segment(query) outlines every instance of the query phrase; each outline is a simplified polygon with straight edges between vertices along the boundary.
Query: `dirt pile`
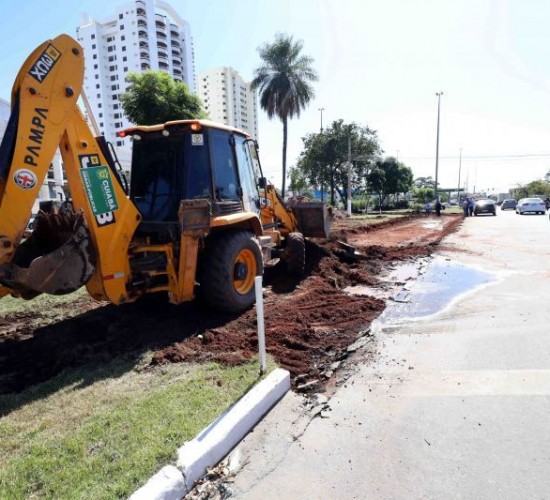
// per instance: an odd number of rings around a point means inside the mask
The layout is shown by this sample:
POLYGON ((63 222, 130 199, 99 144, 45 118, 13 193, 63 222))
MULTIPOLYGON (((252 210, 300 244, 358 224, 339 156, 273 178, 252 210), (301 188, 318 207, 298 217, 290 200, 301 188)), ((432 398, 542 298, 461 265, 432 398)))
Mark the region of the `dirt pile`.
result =
MULTIPOLYGON (((95 303, 92 299, 84 297, 60 307, 57 316, 68 318, 49 323, 45 320, 36 322, 41 312, 9 314, 0 319, 0 393, 16 392, 48 379, 64 370, 91 363, 104 363, 116 357, 134 361, 144 352, 155 350, 151 366, 164 363, 188 361, 214 361, 226 364, 236 364, 250 359, 257 351, 255 310, 251 310, 239 316, 216 313, 197 302, 172 307, 162 297, 146 299, 135 304, 116 306, 95 303)), ((342 291, 345 286, 361 284, 376 285, 380 274, 391 261, 429 255, 442 238, 461 223, 462 218, 446 216, 439 219, 408 218, 375 225, 360 223, 353 219, 337 220, 330 241, 308 241, 306 274, 300 282, 275 272, 266 272, 264 286, 267 348, 280 365, 288 369, 296 381, 319 376, 335 361, 346 355, 347 346, 366 330, 371 321, 386 307, 382 300, 369 297, 351 296, 342 291)))

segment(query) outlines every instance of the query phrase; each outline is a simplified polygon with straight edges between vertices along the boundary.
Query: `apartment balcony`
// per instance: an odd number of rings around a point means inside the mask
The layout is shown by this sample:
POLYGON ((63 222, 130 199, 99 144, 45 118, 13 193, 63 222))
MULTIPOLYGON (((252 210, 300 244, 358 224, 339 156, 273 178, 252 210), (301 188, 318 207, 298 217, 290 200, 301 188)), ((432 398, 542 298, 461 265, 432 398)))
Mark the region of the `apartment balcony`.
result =
POLYGON ((148 53, 148 52, 143 51, 141 52, 140 53, 140 58, 141 60, 150 61, 150 57, 148 53))
POLYGON ((160 30, 166 33, 167 29, 166 30, 166 25, 163 21, 159 21, 158 18, 155 22, 156 28, 158 30, 160 30))
POLYGON ((163 41, 159 40, 157 42, 157 47, 162 50, 166 51, 168 49, 168 45, 163 41))
POLYGON ((182 65, 182 61, 181 57, 172 55, 172 61, 175 66, 180 66, 182 65))
POLYGON ((173 38, 179 38, 180 34, 179 35, 179 31, 175 30, 172 28, 171 27, 170 33, 173 38))
POLYGON ((140 50, 148 50, 149 48, 149 46, 147 42, 141 41, 140 43, 139 41, 139 46, 140 50))
POLYGON ((159 69, 162 70, 167 71, 169 70, 169 66, 168 63, 163 61, 159 60, 159 69))
POLYGON ((150 68, 150 64, 146 63, 141 63, 141 70, 144 71, 149 70, 150 68))
POLYGON ((160 62, 160 60, 167 61, 168 63, 169 59, 168 56, 165 52, 161 51, 158 51, 158 56, 160 62))
POLYGON ((176 67, 174 67, 173 70, 174 75, 176 75, 181 76, 183 73, 181 69, 176 67))
POLYGON ((171 45, 174 47, 181 48, 181 46, 179 42, 180 41, 175 40, 171 40, 171 45))
POLYGON ((138 26, 138 28, 142 28, 147 29, 147 22, 145 20, 139 19, 137 24, 138 26))
POLYGON ((145 9, 141 8, 137 8, 136 11, 137 17, 146 18, 146 13, 145 9))
POLYGON ((147 40, 148 39, 148 35, 146 31, 142 30, 139 30, 138 33, 138 38, 143 40, 147 40))

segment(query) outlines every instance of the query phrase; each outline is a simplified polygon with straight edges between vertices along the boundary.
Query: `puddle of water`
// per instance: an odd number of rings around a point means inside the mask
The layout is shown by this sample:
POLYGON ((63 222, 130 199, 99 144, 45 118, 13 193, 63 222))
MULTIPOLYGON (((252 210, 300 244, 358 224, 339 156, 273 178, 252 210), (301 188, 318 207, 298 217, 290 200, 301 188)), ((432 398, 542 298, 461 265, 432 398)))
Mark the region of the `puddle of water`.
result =
POLYGON ((480 286, 496 280, 496 275, 489 273, 442 258, 437 256, 426 268, 423 273, 419 274, 418 279, 406 290, 399 291, 393 298, 393 302, 389 302, 385 311, 373 324, 374 328, 378 329, 407 320, 415 320, 431 316, 441 311, 458 297, 480 286))

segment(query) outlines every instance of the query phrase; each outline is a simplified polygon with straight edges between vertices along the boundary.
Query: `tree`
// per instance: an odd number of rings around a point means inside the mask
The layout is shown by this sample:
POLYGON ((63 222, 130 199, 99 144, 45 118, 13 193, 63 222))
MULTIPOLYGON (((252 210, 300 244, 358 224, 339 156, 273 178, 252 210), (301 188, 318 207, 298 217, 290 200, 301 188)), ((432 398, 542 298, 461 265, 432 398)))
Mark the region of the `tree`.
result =
POLYGON ((394 194, 397 199, 398 194, 407 192, 413 187, 413 177, 412 170, 392 157, 389 157, 383 160, 379 159, 375 162, 375 166, 370 174, 368 181, 372 188, 378 195, 380 205, 382 205, 387 195, 394 194))
POLYGON ((147 70, 143 73, 129 73, 126 78, 130 85, 124 93, 120 95, 120 99, 124 113, 132 123, 142 125, 151 125, 175 120, 207 118, 207 114, 203 108, 201 100, 190 92, 186 84, 174 80, 167 72, 147 70))
POLYGON ((322 134, 312 133, 302 138, 304 145, 297 166, 311 183, 319 186, 330 185, 331 205, 335 203, 334 195, 337 190, 343 200, 347 198, 348 175, 348 141, 351 140, 353 158, 361 158, 353 164, 351 183, 352 190, 363 187, 366 175, 381 151, 376 132, 366 127, 359 126, 355 123, 346 124, 340 119, 332 123, 322 134))
POLYGON ((310 83, 318 80, 317 74, 312 67, 313 60, 310 56, 301 55, 304 41, 294 41, 293 37, 285 34, 280 33, 276 35, 274 44, 267 43, 258 49, 263 65, 255 70, 255 76, 251 83, 252 89, 259 89, 260 105, 267 113, 270 119, 276 115, 283 123, 282 176, 282 196, 285 197, 286 167, 286 159, 288 135, 288 118, 299 117, 301 112, 314 97, 314 91, 310 83))
POLYGON ((415 179, 414 180, 414 186, 417 188, 430 188, 435 189, 435 182, 431 176, 427 176, 429 177, 419 177, 415 179))

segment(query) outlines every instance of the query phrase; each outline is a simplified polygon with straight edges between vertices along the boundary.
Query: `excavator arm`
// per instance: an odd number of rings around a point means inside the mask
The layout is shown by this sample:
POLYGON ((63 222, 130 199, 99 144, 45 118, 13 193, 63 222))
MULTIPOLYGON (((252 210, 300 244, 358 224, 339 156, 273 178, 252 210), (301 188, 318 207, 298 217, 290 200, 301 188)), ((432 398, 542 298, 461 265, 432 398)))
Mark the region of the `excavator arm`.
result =
POLYGON ((88 292, 96 299, 120 303, 129 300, 125 284, 130 278, 129 249, 133 236, 141 218, 139 211, 129 199, 94 138, 77 104, 82 88, 84 69, 83 48, 67 34, 41 44, 25 61, 15 81, 12 92, 12 112, 0 150, 0 297, 8 293, 25 298, 30 298, 42 292, 53 294, 68 293, 87 283, 88 292), (31 215, 32 208, 57 148, 60 149, 75 211, 72 217, 65 215, 42 219, 29 239, 23 240, 24 232, 31 215))

